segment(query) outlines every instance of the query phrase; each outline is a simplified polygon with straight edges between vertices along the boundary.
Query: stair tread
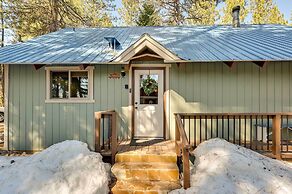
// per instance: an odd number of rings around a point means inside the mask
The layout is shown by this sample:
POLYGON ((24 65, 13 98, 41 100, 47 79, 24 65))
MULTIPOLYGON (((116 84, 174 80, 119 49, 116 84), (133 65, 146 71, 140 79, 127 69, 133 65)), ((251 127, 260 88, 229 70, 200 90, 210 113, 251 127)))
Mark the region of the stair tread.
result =
POLYGON ((127 170, 163 170, 178 170, 177 164, 175 163, 164 163, 142 162, 118 162, 117 164, 116 162, 112 168, 112 170, 120 169, 127 170))
POLYGON ((138 180, 118 180, 116 184, 113 188, 112 190, 113 192, 118 191, 136 191, 134 192, 141 191, 170 191, 172 190, 181 188, 181 186, 177 180, 177 182, 171 181, 158 181, 138 180))
POLYGON ((116 162, 144 162, 165 163, 176 163, 177 161, 177 155, 174 153, 155 154, 143 154, 135 153, 137 154, 129 153, 120 153, 116 155, 116 162))
POLYGON ((159 155, 164 156, 177 156, 175 152, 171 151, 168 152, 164 151, 149 150, 149 151, 142 152, 138 150, 134 150, 136 151, 130 151, 117 153, 117 155, 157 155, 161 156, 159 155))

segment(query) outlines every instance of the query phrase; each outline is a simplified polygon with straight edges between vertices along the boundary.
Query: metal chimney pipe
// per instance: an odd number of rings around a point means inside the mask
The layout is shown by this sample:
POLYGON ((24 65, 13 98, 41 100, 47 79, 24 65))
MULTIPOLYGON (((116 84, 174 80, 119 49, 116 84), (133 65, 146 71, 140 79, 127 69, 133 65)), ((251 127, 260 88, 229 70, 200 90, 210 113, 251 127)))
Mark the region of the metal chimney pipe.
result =
POLYGON ((232 11, 233 23, 233 27, 240 27, 240 17, 239 19, 240 13, 240 6, 237 6, 233 8, 232 11))

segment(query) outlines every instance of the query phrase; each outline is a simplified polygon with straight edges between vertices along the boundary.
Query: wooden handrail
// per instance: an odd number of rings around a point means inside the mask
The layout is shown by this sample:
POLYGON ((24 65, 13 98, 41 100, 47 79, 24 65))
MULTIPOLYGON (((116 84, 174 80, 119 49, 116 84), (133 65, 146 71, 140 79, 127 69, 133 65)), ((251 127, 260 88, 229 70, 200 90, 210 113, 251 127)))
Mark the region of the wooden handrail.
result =
POLYGON ((104 115, 105 117, 105 115, 109 116, 110 120, 110 125, 111 127, 109 137, 110 150, 112 159, 112 162, 114 162, 116 153, 117 153, 117 140, 116 121, 116 113, 114 110, 111 110, 107 111, 103 111, 95 112, 95 151, 100 152, 104 151, 102 150, 101 149, 101 144, 100 140, 101 136, 101 121, 104 115))
POLYGON ((175 115, 176 123, 178 128, 182 143, 182 146, 185 148, 190 148, 190 146, 188 142, 187 136, 182 123, 181 120, 181 116, 178 114, 175 115))

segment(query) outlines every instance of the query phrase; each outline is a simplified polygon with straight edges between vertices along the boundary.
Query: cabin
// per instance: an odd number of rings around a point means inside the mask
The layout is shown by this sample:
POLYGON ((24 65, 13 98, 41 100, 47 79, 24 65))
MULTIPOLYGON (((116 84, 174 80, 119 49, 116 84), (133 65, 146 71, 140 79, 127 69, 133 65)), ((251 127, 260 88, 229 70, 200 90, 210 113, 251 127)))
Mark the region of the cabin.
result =
MULTIPOLYGON (((0 63, 5 65, 5 150, 39 151, 61 141, 74 139, 87 143, 90 149, 114 156, 113 162, 157 162, 158 160, 176 164, 177 156, 182 157, 184 166, 185 188, 189 187, 188 172, 189 150, 193 149, 203 141, 216 137, 223 138, 230 142, 249 148, 278 159, 291 157, 292 149, 292 88, 292 27, 277 25, 241 25, 236 27, 227 25, 209 26, 118 27, 110 28, 69 28, 38 37, 26 42, 0 48, 0 63), (142 153, 152 155, 145 160, 142 153), (160 156, 155 155, 158 151, 160 156)), ((175 181, 178 175, 176 168, 172 176, 175 181)), ((164 177, 155 177, 160 181, 164 177)), ((124 185, 119 185, 120 191, 124 185)))

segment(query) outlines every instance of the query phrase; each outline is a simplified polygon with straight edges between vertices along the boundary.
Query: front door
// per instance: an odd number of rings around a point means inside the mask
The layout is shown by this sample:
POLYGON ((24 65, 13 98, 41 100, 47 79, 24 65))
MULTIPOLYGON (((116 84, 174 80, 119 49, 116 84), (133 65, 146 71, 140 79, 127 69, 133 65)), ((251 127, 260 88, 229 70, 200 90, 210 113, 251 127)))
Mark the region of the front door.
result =
POLYGON ((134 138, 163 138, 164 125, 163 108, 164 78, 164 70, 159 70, 155 69, 151 70, 145 70, 135 69, 134 72, 134 125, 134 138))

